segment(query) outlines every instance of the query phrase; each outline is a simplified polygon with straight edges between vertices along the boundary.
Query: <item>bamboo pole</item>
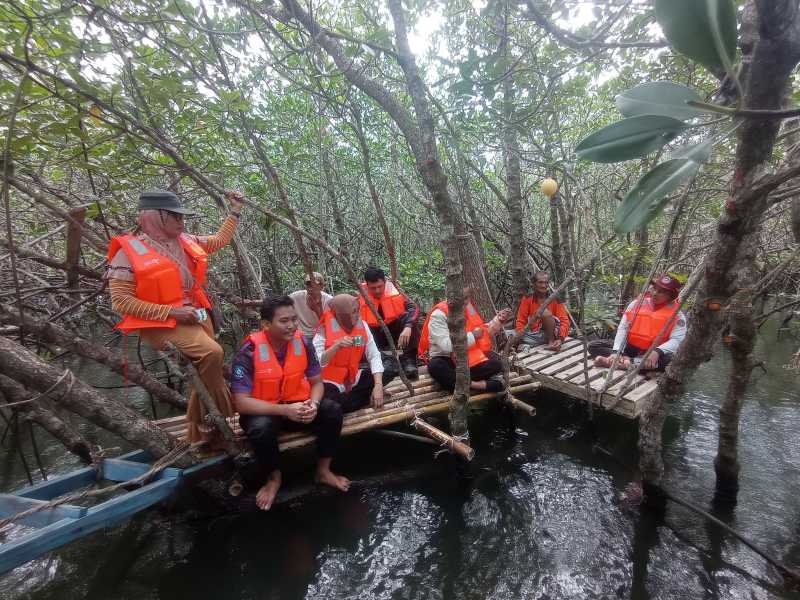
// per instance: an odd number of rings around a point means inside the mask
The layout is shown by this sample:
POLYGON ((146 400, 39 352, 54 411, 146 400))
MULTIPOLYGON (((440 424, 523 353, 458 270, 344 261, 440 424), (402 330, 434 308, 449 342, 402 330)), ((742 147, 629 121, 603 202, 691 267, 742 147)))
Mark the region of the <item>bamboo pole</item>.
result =
MULTIPOLYGON (((516 398, 510 392, 499 400, 511 408, 527 414, 529 416, 536 416, 536 408, 516 398)), ((538 389, 541 385, 538 381, 534 389, 538 389)))
POLYGON ((456 454, 467 461, 471 461, 475 455, 475 450, 466 444, 431 425, 423 420, 417 418, 410 424, 416 429, 424 433, 436 441, 447 447, 452 453, 456 454))

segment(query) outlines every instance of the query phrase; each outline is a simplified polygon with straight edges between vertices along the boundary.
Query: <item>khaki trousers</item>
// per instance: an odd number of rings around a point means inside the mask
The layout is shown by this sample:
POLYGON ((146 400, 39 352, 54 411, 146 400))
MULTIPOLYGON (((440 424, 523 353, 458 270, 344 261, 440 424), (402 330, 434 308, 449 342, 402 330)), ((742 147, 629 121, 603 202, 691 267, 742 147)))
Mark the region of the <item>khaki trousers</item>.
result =
MULTIPOLYGON (((229 389, 223 377, 223 367, 224 353, 222 347, 214 340, 212 322, 208 319, 202 323, 194 325, 178 325, 174 328, 140 329, 140 335, 142 339, 157 350, 161 350, 166 342, 171 342, 181 353, 192 361, 208 391, 215 402, 218 409, 223 416, 230 417, 234 415, 229 389)), ((193 389, 189 399, 187 411, 188 437, 189 442, 212 441, 213 436, 209 430, 209 424, 204 421, 207 411, 193 389)))

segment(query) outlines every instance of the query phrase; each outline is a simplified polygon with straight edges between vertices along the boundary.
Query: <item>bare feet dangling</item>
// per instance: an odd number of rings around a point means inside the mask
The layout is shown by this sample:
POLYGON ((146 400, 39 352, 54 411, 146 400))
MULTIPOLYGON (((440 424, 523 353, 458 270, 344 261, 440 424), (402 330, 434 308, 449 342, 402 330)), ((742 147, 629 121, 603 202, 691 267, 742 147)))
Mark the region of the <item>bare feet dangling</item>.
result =
POLYGON ((270 509, 274 501, 281 484, 282 480, 280 471, 274 471, 270 475, 267 481, 259 490, 256 497, 256 504, 259 509, 266 511, 270 509))

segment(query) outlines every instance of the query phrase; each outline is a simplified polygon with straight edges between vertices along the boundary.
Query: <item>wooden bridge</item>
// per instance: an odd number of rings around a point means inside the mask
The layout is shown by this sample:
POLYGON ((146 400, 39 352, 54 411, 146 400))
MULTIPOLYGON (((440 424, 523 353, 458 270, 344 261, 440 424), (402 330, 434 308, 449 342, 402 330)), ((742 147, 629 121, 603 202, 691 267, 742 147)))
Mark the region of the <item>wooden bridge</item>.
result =
POLYGON ((627 371, 619 370, 613 374, 610 384, 600 398, 598 393, 603 389, 609 369, 593 367, 593 359, 588 358, 588 364, 584 362, 583 341, 572 338, 566 338, 559 352, 554 352, 542 346, 517 354, 512 367, 518 371, 528 374, 545 389, 551 389, 584 401, 588 400, 605 409, 629 418, 637 418, 643 402, 656 391, 657 385, 655 379, 649 379, 639 374, 632 380, 629 389, 620 397, 617 393, 622 390, 628 375, 627 371), (587 399, 586 379, 588 378, 589 394, 587 399))
MULTIPOLYGON (((410 424, 417 415, 421 416, 445 412, 449 409, 450 394, 437 386, 423 367, 420 371, 420 378, 412 383, 415 396, 411 396, 401 381, 395 380, 384 389, 387 393, 386 403, 380 409, 364 408, 345 415, 341 435, 346 436, 369 430, 378 429, 405 422, 410 424)), ((313 443, 315 437, 310 432, 286 432, 280 435, 279 442, 281 451, 302 447, 313 443)), ((509 382, 512 394, 529 393, 539 388, 541 384, 535 381, 531 375, 512 373, 509 382)), ((185 415, 155 421, 155 423, 179 439, 186 439, 187 427, 185 415)), ((243 435, 237 417, 227 419, 238 441, 243 442, 243 435)), ((469 404, 495 398, 502 395, 491 393, 473 395, 469 400, 469 404)), ((511 403, 524 410, 528 406, 511 399, 511 403)))

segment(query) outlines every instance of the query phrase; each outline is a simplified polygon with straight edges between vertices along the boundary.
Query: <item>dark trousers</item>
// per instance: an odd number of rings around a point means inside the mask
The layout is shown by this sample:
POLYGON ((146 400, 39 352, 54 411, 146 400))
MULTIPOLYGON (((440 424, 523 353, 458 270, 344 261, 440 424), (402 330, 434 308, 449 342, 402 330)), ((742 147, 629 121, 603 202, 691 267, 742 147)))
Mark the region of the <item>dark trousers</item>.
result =
POLYGON ((343 413, 349 413, 365 407, 369 405, 372 391, 374 386, 374 376, 367 370, 361 370, 361 376, 356 384, 348 392, 340 391, 336 385, 331 383, 325 382, 325 397, 330 398, 340 404, 343 413))
POLYGON ((239 418, 241 427, 246 434, 253 450, 259 467, 266 476, 278 469, 280 464, 279 455, 278 435, 282 431, 297 431, 309 429, 317 436, 317 452, 320 458, 328 458, 333 456, 337 447, 343 420, 342 409, 336 401, 324 397, 320 403, 315 419, 309 425, 300 424, 283 417, 272 415, 251 415, 241 414, 239 418))
MULTIPOLYGON (((407 347, 400 355, 401 362, 403 365, 407 364, 416 365, 420 332, 416 323, 412 328, 411 336, 407 347)), ((370 327, 371 332, 378 348, 382 351, 389 351, 390 347, 382 328, 378 327, 370 327)), ((404 328, 402 321, 398 319, 387 325, 387 327, 396 346, 400 334, 404 328)), ((388 381, 383 382, 388 384, 388 381)))
MULTIPOLYGON (((428 371, 431 377, 444 389, 449 391, 453 391, 455 387, 456 377, 455 365, 451 357, 439 356, 431 358, 428 364, 428 371)), ((470 368, 470 377, 472 381, 479 381, 486 380, 502 371, 502 365, 498 356, 495 353, 491 352, 487 354, 489 360, 485 361, 470 368)))
MULTIPOLYGON (((613 342, 606 340, 597 340, 589 343, 587 348, 587 352, 591 357, 602 356, 609 357, 613 352, 613 342)), ((658 362, 654 370, 662 372, 671 361, 672 357, 671 353, 664 353, 655 351, 658 355, 658 362)), ((628 344, 621 354, 632 359, 640 357, 644 355, 645 351, 628 344)))

